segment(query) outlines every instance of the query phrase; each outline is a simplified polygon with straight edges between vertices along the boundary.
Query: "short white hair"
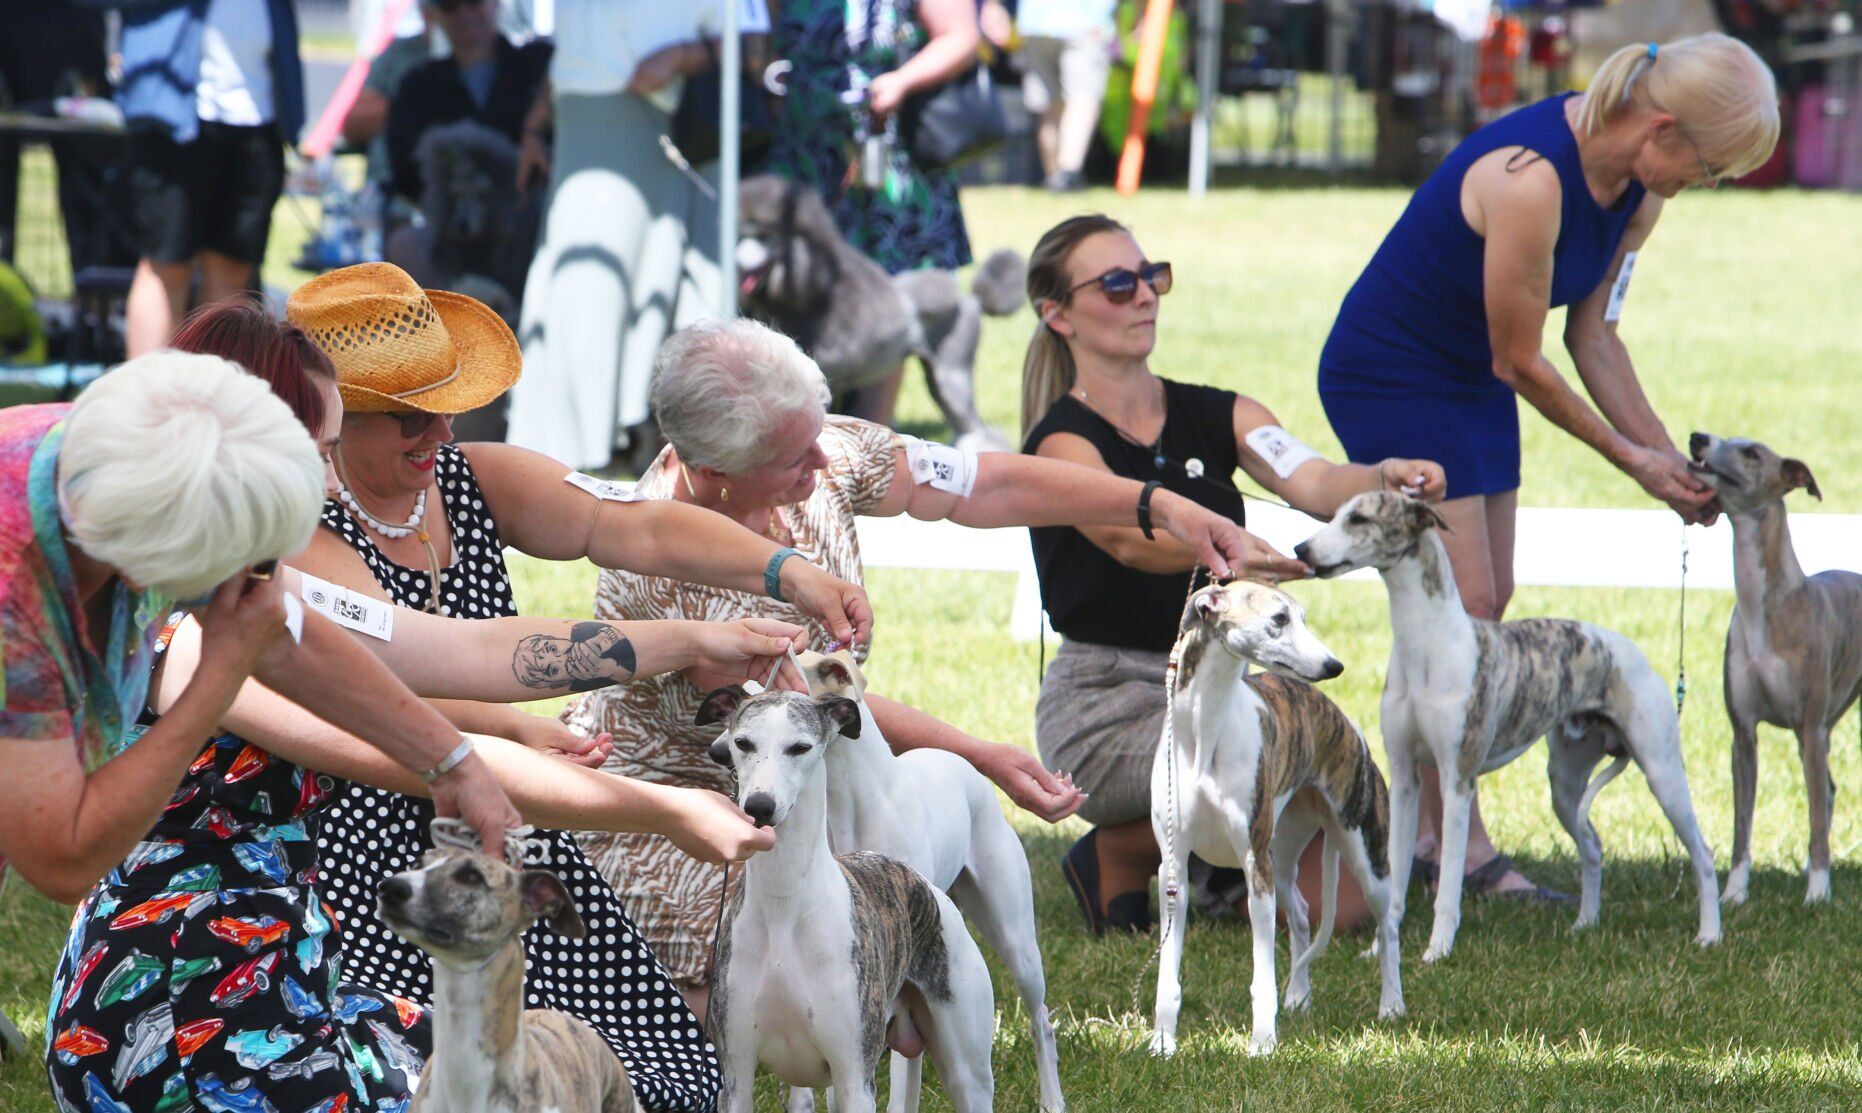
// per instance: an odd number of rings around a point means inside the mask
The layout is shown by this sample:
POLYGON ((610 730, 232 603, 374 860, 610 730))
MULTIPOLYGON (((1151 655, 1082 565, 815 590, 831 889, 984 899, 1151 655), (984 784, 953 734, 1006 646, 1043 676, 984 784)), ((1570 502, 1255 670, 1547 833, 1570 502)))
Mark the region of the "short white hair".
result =
POLYGON ((658 351, 652 398, 660 429, 684 461, 734 475, 756 469, 770 462, 771 440, 783 421, 796 414, 825 415, 831 392, 818 365, 786 335, 748 318, 699 322, 668 336, 658 351))
POLYGON ((324 465, 311 434, 265 381, 221 357, 164 350, 141 356, 102 375, 79 396, 68 418, 59 457, 58 494, 78 548, 137 584, 185 600, 205 595, 247 565, 294 554, 309 544, 324 498, 324 465))

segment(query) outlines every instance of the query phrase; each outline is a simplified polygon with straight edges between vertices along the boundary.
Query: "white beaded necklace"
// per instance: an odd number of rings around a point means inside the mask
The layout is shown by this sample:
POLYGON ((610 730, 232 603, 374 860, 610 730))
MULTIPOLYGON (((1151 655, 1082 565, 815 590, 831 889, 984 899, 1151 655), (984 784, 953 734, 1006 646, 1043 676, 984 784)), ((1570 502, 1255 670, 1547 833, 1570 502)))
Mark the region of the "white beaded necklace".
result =
POLYGON ((413 512, 404 524, 398 525, 382 521, 364 508, 348 487, 340 457, 340 448, 332 460, 338 481, 338 498, 353 517, 388 539, 398 539, 417 534, 428 558, 429 596, 424 609, 432 613, 445 614, 447 610, 439 603, 440 573, 438 556, 424 523, 427 491, 423 490, 417 494, 413 512))

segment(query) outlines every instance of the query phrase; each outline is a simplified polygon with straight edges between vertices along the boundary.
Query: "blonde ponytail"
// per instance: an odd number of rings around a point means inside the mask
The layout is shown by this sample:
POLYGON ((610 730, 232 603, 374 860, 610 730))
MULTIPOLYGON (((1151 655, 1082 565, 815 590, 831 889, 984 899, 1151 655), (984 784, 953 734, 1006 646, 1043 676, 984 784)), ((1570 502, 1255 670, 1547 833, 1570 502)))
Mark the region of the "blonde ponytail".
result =
POLYGON ((1027 292, 1038 318, 1025 355, 1022 384, 1022 434, 1024 439, 1052 405, 1074 388, 1076 369, 1072 353, 1065 339, 1053 331, 1040 316, 1044 300, 1064 304, 1069 296, 1068 262, 1074 249, 1088 237, 1105 232, 1128 232, 1121 223, 1100 213, 1069 218, 1042 235, 1028 261, 1027 292))
POLYGON ((1631 44, 1611 54, 1594 74, 1580 107, 1578 125, 1585 133, 1595 134, 1633 107, 1670 113, 1724 178, 1739 177, 1767 161, 1779 140, 1780 124, 1776 83, 1772 72, 1750 47, 1717 31, 1661 44, 1631 44))

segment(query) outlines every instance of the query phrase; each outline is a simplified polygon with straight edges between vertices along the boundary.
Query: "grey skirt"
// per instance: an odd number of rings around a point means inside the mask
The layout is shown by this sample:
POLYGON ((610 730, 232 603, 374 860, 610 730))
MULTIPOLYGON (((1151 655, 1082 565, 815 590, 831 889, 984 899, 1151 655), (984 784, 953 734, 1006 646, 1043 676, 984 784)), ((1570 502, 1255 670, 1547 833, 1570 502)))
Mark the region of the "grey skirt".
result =
POLYGON ((1096 827, 1149 819, 1151 770, 1166 711, 1164 680, 1168 651, 1139 650, 1068 640, 1061 646, 1043 678, 1037 705, 1036 737, 1040 756, 1050 770, 1071 772, 1075 783, 1090 795, 1078 814, 1096 827))

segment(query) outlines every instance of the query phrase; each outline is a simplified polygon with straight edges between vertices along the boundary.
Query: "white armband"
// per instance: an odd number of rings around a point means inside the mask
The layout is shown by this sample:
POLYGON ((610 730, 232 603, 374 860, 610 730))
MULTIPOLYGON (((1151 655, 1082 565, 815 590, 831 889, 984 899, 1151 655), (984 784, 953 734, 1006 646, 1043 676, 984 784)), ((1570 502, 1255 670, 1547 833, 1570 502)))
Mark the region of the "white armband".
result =
POLYGON ((324 615, 343 627, 386 641, 392 638, 394 605, 300 572, 303 603, 311 610, 324 615))
POLYGON ((1632 272, 1639 252, 1631 251, 1625 253, 1621 267, 1609 293, 1603 317, 1605 322, 1614 322, 1620 319, 1632 272))
POLYGON ((285 624, 295 644, 301 644, 305 612, 301 601, 296 594, 287 591, 283 595, 285 614, 285 624))
POLYGON ((1262 425, 1251 430, 1243 436, 1245 444, 1266 462, 1281 479, 1289 479, 1299 467, 1310 460, 1319 458, 1320 454, 1277 425, 1262 425))
POLYGON ((573 471, 564 476, 564 481, 587 492, 604 501, 626 502, 645 501, 648 497, 637 493, 633 485, 606 480, 577 471, 573 471))
POLYGON ((926 485, 967 498, 974 490, 979 464, 977 453, 934 442, 928 442, 909 435, 900 437, 906 452, 908 464, 914 484, 926 485))

